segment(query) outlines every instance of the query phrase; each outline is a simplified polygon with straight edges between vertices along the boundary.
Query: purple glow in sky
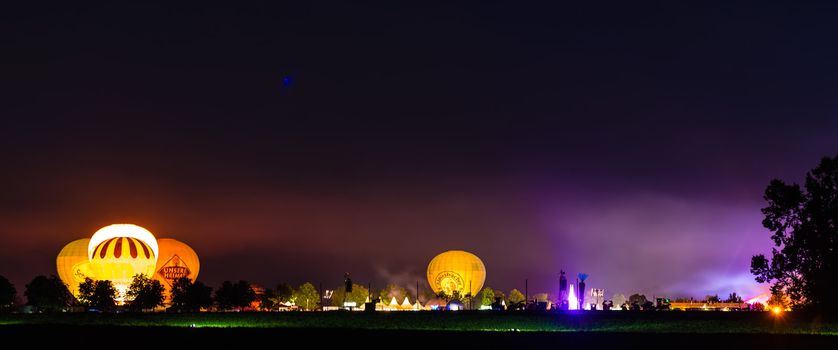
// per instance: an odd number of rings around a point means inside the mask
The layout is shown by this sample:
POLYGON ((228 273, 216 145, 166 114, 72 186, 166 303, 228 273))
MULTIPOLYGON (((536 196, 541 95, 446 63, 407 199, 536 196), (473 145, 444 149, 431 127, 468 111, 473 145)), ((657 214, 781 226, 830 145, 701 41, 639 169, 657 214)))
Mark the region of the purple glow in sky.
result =
POLYGON ((570 265, 575 265, 592 275, 591 287, 601 285, 608 290, 617 290, 633 293, 696 296, 715 294, 725 295, 733 291, 746 295, 757 294, 765 288, 755 283, 749 272, 750 254, 766 251, 765 232, 760 223, 761 214, 751 206, 725 204, 646 193, 634 193, 611 198, 605 203, 579 202, 561 207, 568 208, 563 214, 545 215, 545 225, 554 232, 558 256, 569 256, 570 265), (657 281, 637 286, 637 280, 657 281), (576 261, 587 262, 579 267, 576 261), (576 210, 568 209, 574 205, 576 210))

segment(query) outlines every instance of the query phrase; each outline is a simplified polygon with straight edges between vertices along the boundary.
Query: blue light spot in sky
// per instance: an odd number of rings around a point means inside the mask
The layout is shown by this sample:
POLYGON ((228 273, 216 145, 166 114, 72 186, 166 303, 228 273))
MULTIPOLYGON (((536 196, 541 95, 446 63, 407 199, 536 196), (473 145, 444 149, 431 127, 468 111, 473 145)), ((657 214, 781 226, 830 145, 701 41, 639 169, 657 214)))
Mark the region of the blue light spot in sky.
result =
POLYGON ((293 76, 289 75, 282 77, 282 83, 283 87, 289 87, 292 85, 294 81, 293 76))

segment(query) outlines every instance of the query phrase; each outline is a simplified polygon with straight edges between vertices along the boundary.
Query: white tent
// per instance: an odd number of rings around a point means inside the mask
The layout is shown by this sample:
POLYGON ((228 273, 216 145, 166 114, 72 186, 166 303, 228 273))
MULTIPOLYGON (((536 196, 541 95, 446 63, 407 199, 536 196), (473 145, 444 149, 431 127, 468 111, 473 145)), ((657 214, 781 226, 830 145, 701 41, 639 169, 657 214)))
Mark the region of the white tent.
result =
POLYGON ((401 309, 410 309, 412 308, 412 304, 409 301, 408 297, 406 296, 402 304, 401 305, 401 309))

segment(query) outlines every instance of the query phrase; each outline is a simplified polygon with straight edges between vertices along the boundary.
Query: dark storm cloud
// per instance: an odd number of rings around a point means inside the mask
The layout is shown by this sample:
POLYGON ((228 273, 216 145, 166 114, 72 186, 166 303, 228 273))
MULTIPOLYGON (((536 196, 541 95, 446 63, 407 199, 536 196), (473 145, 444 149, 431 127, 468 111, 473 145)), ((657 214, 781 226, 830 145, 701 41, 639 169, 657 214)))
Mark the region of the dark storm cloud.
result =
POLYGON ((248 278, 270 286, 279 281, 337 284, 346 270, 360 283, 402 282, 422 277, 428 259, 446 249, 467 249, 484 258, 492 287, 521 289, 528 278, 531 291, 552 291, 560 268, 591 273, 590 285, 616 292, 687 294, 754 292, 757 288, 747 275, 749 255, 768 250, 767 233, 760 228, 761 191, 773 176, 796 182, 822 157, 838 151, 835 80, 834 7, 828 4, 748 5, 714 4, 504 4, 488 3, 431 5, 295 2, 286 4, 171 6, 116 4, 38 6, 0 11, 5 47, 1 61, 0 152, 0 235, 17 249, 0 252, 0 274, 8 275, 20 286, 35 273, 50 273, 51 259, 63 244, 113 222, 136 222, 162 237, 174 237, 192 244, 203 259, 202 278, 215 285, 223 279, 248 278))

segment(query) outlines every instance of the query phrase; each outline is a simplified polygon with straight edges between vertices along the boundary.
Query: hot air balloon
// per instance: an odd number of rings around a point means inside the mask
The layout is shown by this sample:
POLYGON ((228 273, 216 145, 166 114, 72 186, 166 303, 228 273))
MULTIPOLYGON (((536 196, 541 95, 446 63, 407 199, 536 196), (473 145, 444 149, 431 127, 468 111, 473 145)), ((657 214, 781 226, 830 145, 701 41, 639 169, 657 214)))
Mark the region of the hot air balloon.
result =
POLYGON ((93 277, 90 269, 87 251, 89 239, 78 239, 66 245, 60 252, 56 260, 56 264, 58 275, 62 281, 68 288, 73 295, 77 297, 79 284, 83 282, 86 277, 93 277))
POLYGON ((96 280, 110 280, 120 294, 120 298, 124 298, 126 292, 135 274, 144 274, 151 278, 154 274, 157 260, 151 245, 142 240, 131 237, 114 237, 99 243, 95 248, 90 259, 90 267, 96 280))
POLYGON ((157 262, 154 278, 160 281, 170 290, 174 281, 179 278, 188 277, 194 284, 200 270, 200 263, 197 255, 193 249, 183 242, 174 239, 165 238, 157 240, 160 253, 157 262))
POLYGON ((88 247, 88 255, 92 260, 94 249, 101 243, 112 238, 119 237, 131 237, 145 242, 151 249, 155 257, 159 255, 157 240, 152 233, 143 227, 132 224, 111 224, 113 225, 106 226, 96 231, 91 238, 88 247))
POLYGON ((475 297, 482 287, 484 283, 486 275, 486 270, 482 261, 475 254, 460 250, 451 250, 440 254, 433 258, 428 266, 427 273, 428 282, 435 293, 442 291, 451 296, 455 290, 462 295, 470 294, 475 297))

